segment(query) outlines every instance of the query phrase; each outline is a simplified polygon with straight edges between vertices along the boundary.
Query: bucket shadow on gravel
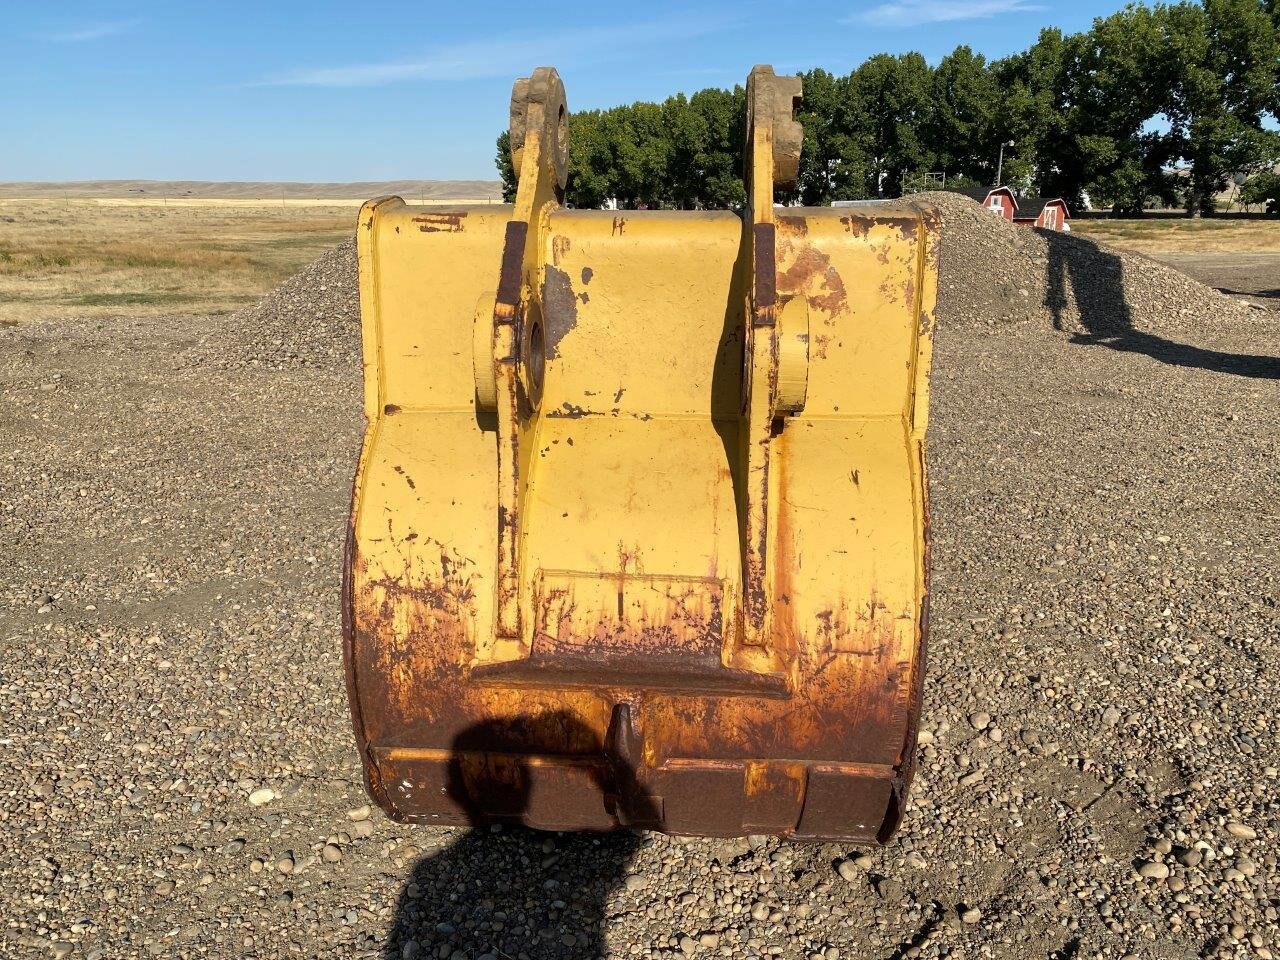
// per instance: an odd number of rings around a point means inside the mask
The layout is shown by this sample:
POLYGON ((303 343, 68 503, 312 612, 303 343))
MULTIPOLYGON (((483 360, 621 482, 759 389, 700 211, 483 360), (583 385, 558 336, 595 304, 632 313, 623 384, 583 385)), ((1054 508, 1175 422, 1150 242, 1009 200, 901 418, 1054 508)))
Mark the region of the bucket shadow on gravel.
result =
MULTIPOLYGON (((384 960, 463 958, 470 960, 596 960, 607 955, 603 931, 609 899, 624 883, 630 862, 644 839, 635 831, 566 833, 544 832, 518 826, 493 827, 481 814, 469 797, 458 755, 501 738, 510 724, 480 724, 463 732, 454 740, 447 789, 473 822, 460 838, 418 860, 406 879, 382 953, 384 960)), ((600 776, 596 783, 606 804, 616 803, 616 783, 626 780, 628 793, 637 790, 632 771, 613 762, 612 777, 600 776)), ((528 809, 528 786, 503 796, 503 806, 515 818, 528 809)), ((522 766, 517 782, 525 786, 529 781, 522 766)), ((577 721, 565 716, 560 723, 577 725, 577 721)))
POLYGON ((1107 347, 1118 351, 1144 354, 1162 363, 1254 378, 1280 379, 1280 358, 1262 355, 1236 354, 1206 349, 1178 342, 1135 328, 1123 286, 1124 268, 1122 260, 1089 241, 1061 233, 1043 232, 1048 248, 1045 306, 1052 312, 1055 330, 1069 330, 1065 314, 1069 303, 1067 292, 1069 286, 1079 313, 1082 331, 1073 333, 1071 342, 1079 345, 1107 347))

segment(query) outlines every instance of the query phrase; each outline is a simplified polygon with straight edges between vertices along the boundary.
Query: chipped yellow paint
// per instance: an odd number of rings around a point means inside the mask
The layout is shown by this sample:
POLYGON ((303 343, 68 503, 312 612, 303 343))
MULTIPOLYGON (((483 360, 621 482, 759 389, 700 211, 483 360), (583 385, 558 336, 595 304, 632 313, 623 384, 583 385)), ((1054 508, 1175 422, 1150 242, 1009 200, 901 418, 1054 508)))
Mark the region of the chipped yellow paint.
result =
MULTIPOLYGON (((633 766, 638 788, 619 788, 614 822, 644 821, 621 812, 629 789, 659 797, 656 826, 679 832, 770 832, 876 838, 900 810, 918 707, 927 565, 923 444, 937 268, 938 219, 906 203, 847 208, 773 208, 773 149, 788 139, 785 90, 777 116, 754 115, 752 205, 744 217, 728 212, 568 210, 558 203, 562 87, 553 72, 537 74, 525 89, 518 202, 507 207, 425 208, 392 197, 367 203, 360 214, 359 249, 367 428, 355 485, 348 578, 348 670, 357 729, 375 798, 400 817, 456 823, 461 816, 435 786, 457 740, 479 724, 506 724, 491 749, 554 767, 589 795, 582 768, 633 766), (711 783, 740 799, 733 826, 723 827, 693 799, 711 783), (827 808, 843 783, 866 802, 855 814, 827 808)), ((771 71, 752 82, 769 90, 771 71)))

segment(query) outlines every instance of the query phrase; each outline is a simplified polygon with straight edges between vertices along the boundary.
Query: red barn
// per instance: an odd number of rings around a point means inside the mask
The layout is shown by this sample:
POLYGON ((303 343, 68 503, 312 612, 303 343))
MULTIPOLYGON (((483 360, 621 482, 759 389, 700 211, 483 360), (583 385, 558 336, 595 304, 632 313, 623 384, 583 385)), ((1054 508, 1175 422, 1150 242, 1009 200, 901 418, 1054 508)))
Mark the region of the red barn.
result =
POLYGON ((969 197, 977 201, 990 211, 1010 221, 1015 220, 1015 214, 1018 209, 1018 204, 1010 187, 1000 186, 986 188, 954 190, 956 192, 969 197))
POLYGON ((1035 199, 1024 199, 1013 216, 1016 223, 1059 232, 1069 230, 1067 224, 1070 214, 1065 201, 1059 198, 1039 198, 1035 199))

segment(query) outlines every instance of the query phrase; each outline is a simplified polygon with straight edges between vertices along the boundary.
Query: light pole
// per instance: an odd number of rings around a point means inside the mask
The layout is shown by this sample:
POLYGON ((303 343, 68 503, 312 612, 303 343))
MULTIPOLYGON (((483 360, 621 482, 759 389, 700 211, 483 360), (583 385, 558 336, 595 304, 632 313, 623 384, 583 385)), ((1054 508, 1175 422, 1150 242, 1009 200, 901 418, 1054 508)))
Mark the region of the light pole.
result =
POLYGON ((1015 141, 1011 141, 1005 142, 1001 142, 999 150, 997 176, 995 186, 1000 187, 1002 184, 1003 153, 1005 146, 1013 146, 1015 141))

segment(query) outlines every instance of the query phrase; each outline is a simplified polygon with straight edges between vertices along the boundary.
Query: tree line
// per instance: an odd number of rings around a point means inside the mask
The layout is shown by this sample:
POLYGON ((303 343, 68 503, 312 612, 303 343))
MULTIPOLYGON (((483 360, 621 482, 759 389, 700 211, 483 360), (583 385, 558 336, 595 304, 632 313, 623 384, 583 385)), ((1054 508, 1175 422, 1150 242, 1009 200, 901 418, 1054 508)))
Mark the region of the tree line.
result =
MULTIPOLYGON (((945 173, 948 187, 994 184, 1003 147, 1002 181, 1027 194, 1062 197, 1078 208, 1086 193, 1094 206, 1132 214, 1150 206, 1183 206, 1192 213, 1209 213, 1233 175, 1268 170, 1280 160, 1280 0, 1205 0, 1148 6, 1132 4, 1073 35, 1048 27, 1028 50, 992 62, 962 45, 931 66, 920 53, 878 54, 843 77, 818 68, 803 73, 804 98, 799 117, 806 131, 798 184, 779 199, 817 206, 834 201, 898 196, 925 172, 945 173)), ((570 114, 567 204, 582 208, 605 206, 693 209, 734 207, 746 200, 742 178, 745 89, 710 88, 666 99, 570 114)), ((516 186, 505 132, 498 139, 498 166, 508 199, 516 186)))

